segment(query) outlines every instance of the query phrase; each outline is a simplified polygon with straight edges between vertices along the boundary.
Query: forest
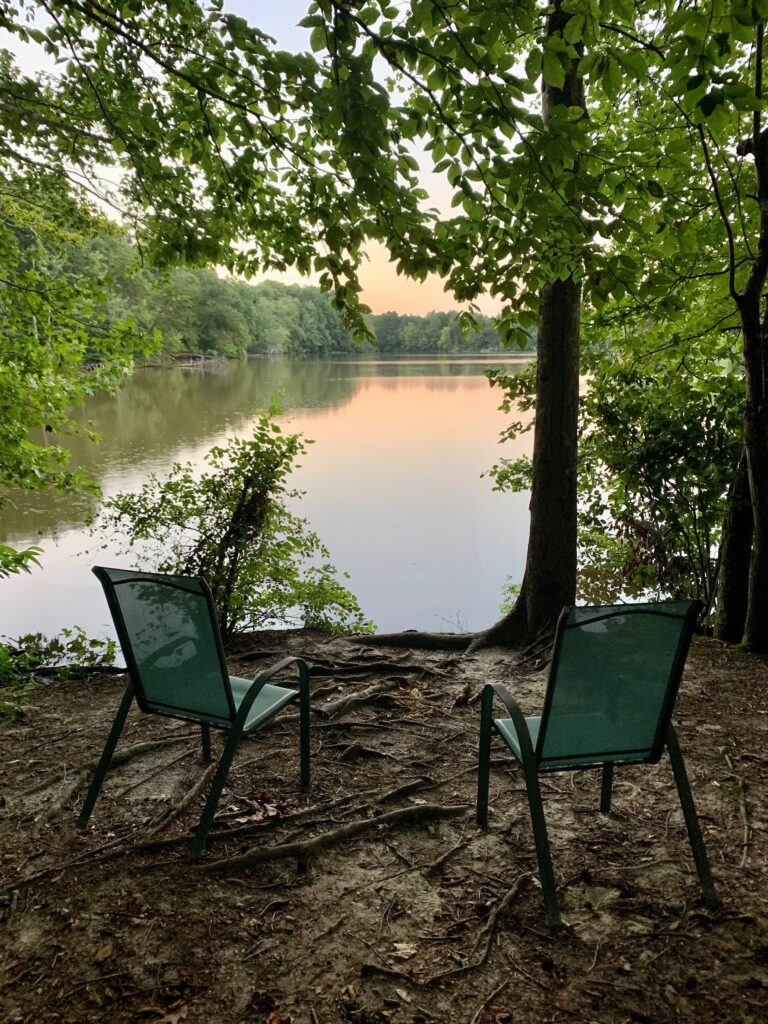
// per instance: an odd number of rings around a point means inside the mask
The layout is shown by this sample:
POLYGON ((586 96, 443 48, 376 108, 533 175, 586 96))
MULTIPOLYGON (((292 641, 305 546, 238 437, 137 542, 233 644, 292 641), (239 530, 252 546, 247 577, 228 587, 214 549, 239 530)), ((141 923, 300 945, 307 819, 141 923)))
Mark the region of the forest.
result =
POLYGON ((130 321, 140 333, 155 340, 154 356, 162 361, 184 353, 237 358, 246 355, 286 355, 294 357, 350 354, 362 351, 400 353, 496 352, 502 349, 501 337, 489 318, 478 314, 474 327, 461 323, 456 312, 431 313, 424 317, 387 313, 365 317, 372 337, 363 343, 356 343, 327 294, 314 287, 267 282, 254 285, 218 275, 212 268, 171 268, 165 272, 141 267, 139 251, 125 236, 114 230, 83 239, 67 254, 61 272, 102 282, 103 300, 93 309, 102 331, 130 321))

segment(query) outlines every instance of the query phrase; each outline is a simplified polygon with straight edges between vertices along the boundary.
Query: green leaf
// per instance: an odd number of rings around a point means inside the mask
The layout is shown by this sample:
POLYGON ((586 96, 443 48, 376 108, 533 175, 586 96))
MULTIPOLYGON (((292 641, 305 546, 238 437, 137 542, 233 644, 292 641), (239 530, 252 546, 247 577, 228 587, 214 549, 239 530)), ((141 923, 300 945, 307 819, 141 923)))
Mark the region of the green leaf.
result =
POLYGON ((606 63, 602 79, 602 84, 605 94, 612 100, 616 100, 619 94, 622 83, 622 79, 620 69, 617 63, 612 57, 608 57, 606 63))
POLYGON ((310 35, 310 47, 313 52, 318 52, 324 50, 327 45, 327 41, 326 30, 324 24, 314 26, 310 35))
POLYGON ((583 37, 585 26, 585 17, 581 14, 576 14, 571 16, 565 25, 563 31, 563 36, 566 41, 572 44, 580 41, 583 37))
POLYGON ((545 50, 543 56, 542 72, 545 83, 551 87, 562 89, 565 82, 565 71, 562 63, 560 59, 556 54, 545 50))

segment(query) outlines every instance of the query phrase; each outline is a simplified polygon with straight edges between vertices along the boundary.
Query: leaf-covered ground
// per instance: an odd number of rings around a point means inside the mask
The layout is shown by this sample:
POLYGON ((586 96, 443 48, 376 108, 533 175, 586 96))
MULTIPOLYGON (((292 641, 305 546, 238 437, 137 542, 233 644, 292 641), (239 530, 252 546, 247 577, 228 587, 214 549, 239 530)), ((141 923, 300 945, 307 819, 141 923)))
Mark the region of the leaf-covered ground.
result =
POLYGON ((261 1022, 279 1024, 462 1022, 721 1022, 755 1024, 768 1020, 768 866, 766 862, 768 667, 765 662, 711 641, 694 642, 675 717, 723 906, 713 915, 702 904, 669 764, 617 771, 613 811, 599 814, 599 778, 594 771, 546 776, 543 788, 565 928, 553 936, 545 928, 521 775, 500 745, 494 749, 490 830, 481 833, 473 822, 479 692, 485 681, 505 681, 530 713, 539 708, 545 680, 498 650, 470 656, 374 649, 309 633, 243 638, 231 655, 231 669, 244 676, 288 653, 303 653, 313 663, 312 793, 304 800, 298 794, 297 721, 289 715, 240 748, 205 859, 193 865, 184 853, 207 779, 193 728, 133 711, 118 750, 125 756, 109 775, 89 826, 82 834, 73 825, 92 762, 100 751, 125 682, 113 676, 39 687, 25 716, 0 728, 1 913, 0 1020, 10 1022, 261 1022), (288 843, 305 844, 292 853, 273 849, 288 843))

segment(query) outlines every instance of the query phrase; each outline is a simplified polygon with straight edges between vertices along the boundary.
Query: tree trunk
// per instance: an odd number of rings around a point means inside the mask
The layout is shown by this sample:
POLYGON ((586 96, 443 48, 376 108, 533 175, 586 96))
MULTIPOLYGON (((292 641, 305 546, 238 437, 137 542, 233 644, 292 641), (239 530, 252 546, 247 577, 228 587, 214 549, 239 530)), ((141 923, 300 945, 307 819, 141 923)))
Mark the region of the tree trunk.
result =
MULTIPOLYGON (((475 639, 469 650, 492 645, 524 647, 541 635, 552 631, 563 607, 575 601, 577 557, 577 445, 581 287, 572 277, 547 284, 541 291, 537 343, 536 412, 534 435, 529 537, 525 571, 518 600, 511 612, 475 639)), ((550 122, 553 108, 561 106, 586 108, 583 80, 576 74, 576 62, 572 62, 562 89, 543 84, 543 116, 545 125, 550 122)), ((547 37, 561 31, 571 16, 556 2, 547 26, 547 37)), ((573 203, 573 212, 578 212, 578 201, 573 203)))
POLYGON ((754 528, 749 576, 749 595, 744 640, 746 647, 758 652, 768 653, 768 368, 766 364, 766 325, 760 322, 758 311, 759 297, 746 295, 741 304, 744 351, 746 372, 745 439, 754 528))
POLYGON ((753 518, 746 456, 745 452, 740 459, 728 496, 728 507, 722 532, 717 593, 717 612, 715 630, 715 637, 719 640, 730 643, 740 643, 744 636, 748 605, 748 589, 753 530, 753 518))
MULTIPOLYGON (((749 578, 749 598, 744 640, 746 646, 754 651, 768 653, 768 302, 761 311, 768 272, 768 133, 762 129, 760 113, 756 110, 753 120, 753 147, 760 225, 754 259, 744 291, 737 298, 741 319, 743 349, 746 375, 745 440, 753 516, 753 539, 749 578)), ((764 25, 759 23, 756 44, 756 97, 760 100, 763 96, 764 25)))
POLYGON ((534 431, 533 471, 530 506, 531 516, 525 573, 518 599, 512 611, 479 637, 475 644, 525 646, 541 634, 552 630, 563 607, 574 602, 576 585, 577 513, 577 425, 579 378, 580 286, 570 279, 549 284, 542 290, 537 355, 536 416, 534 431))

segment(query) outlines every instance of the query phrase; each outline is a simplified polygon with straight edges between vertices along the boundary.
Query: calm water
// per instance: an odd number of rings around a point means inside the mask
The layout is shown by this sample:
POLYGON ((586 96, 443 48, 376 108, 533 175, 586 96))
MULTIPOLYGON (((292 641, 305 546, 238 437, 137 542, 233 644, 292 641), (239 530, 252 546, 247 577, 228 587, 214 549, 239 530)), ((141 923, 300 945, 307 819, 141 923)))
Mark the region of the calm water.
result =
MULTIPOLYGON (((118 396, 92 399, 82 415, 103 437, 98 447, 78 437, 71 439, 75 461, 90 468, 106 494, 137 487, 149 472, 163 473, 175 461, 201 462, 206 450, 230 436, 247 433, 256 408, 264 408, 275 393, 281 397, 287 425, 314 440, 292 482, 306 494, 297 507, 330 550, 334 565, 350 574, 349 585, 379 629, 476 629, 496 619, 501 589, 508 575, 518 582, 522 578, 528 522, 527 495, 498 495, 481 475, 499 456, 498 435, 504 424, 497 391, 490 388, 482 372, 495 362, 470 357, 454 359, 251 361, 206 370, 143 370, 127 381, 118 396)), ((54 632, 77 623, 93 635, 112 634, 103 597, 89 566, 116 562, 109 549, 100 550, 81 525, 85 506, 65 497, 34 495, 0 511, 0 538, 18 547, 36 543, 44 548, 43 567, 30 575, 0 581, 0 634, 13 637, 32 631, 54 632)), ((517 450, 505 445, 505 456, 521 454, 531 442, 526 436, 517 450)))

